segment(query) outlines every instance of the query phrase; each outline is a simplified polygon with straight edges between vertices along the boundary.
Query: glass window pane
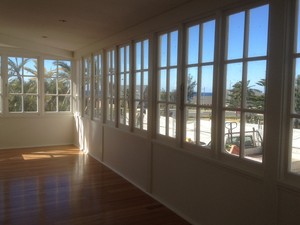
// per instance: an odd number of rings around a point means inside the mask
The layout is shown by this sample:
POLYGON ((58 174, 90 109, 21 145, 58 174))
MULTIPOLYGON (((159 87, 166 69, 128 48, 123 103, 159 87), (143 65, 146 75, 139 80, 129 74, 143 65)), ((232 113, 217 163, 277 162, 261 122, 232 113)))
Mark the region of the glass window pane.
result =
POLYGON ((263 60, 261 61, 257 61, 249 62, 247 65, 247 82, 246 103, 246 107, 249 108, 262 110, 264 109, 265 99, 265 94, 266 72, 266 62, 267 61, 263 60))
POLYGON ((167 101, 167 74, 166 70, 162 70, 160 71, 159 72, 159 100, 163 101, 167 101))
POLYGON ((295 61, 295 65, 294 80, 294 96, 293 101, 294 109, 294 113, 300 114, 300 60, 298 57, 295 61))
POLYGON ((141 80, 141 74, 142 73, 138 72, 135 77, 136 77, 136 81, 134 82, 136 82, 135 87, 135 99, 141 99, 141 85, 142 87, 141 80))
POLYGON ((45 80, 44 78, 44 83, 45 93, 48 94, 56 94, 56 78, 46 78, 45 80))
POLYGON ((141 50, 142 52, 141 46, 141 42, 139 42, 135 44, 135 68, 136 70, 140 70, 141 68, 141 52, 142 54, 141 50))
POLYGON ((166 105, 164 104, 160 104, 158 105, 159 115, 159 128, 158 133, 164 135, 166 135, 166 112, 167 114, 166 105))
POLYGON ((23 59, 23 65, 24 63, 23 70, 24 70, 23 75, 32 76, 37 76, 37 61, 36 59, 32 59, 26 58, 27 59, 23 59))
POLYGON ((59 96, 58 99, 58 110, 61 111, 70 111, 70 96, 59 96))
POLYGON ((213 86, 213 66, 204 66, 200 69, 202 69, 201 74, 201 91, 200 104, 203 105, 212 105, 213 86))
POLYGON ((84 114, 86 115, 90 115, 91 109, 90 110, 91 104, 91 98, 90 97, 86 97, 85 99, 84 97, 84 114))
POLYGON ((57 108, 56 98, 57 100, 56 96, 45 96, 45 111, 57 111, 56 106, 57 108))
POLYGON ((166 67, 167 65, 167 56, 168 46, 167 42, 168 38, 167 39, 168 35, 166 34, 159 36, 159 67, 166 67))
POLYGON ((178 53, 178 31, 175 31, 170 34, 170 66, 175 66, 177 65, 178 53))
POLYGON ((37 96, 35 95, 28 95, 24 97, 24 111, 27 112, 36 112, 37 110, 37 96))
POLYGON ((70 80, 62 79, 60 80, 58 80, 58 94, 70 94, 71 92, 71 82, 70 80))
POLYGON ((124 114, 125 118, 125 123, 128 127, 129 125, 129 108, 128 101, 125 101, 125 107, 126 105, 125 110, 125 116, 124 114))
POLYGON ((187 84, 186 91, 186 100, 185 98, 186 103, 191 104, 197 104, 197 93, 198 75, 198 67, 192 67, 187 69, 187 77, 186 86, 187 84))
POLYGON ((197 108, 195 107, 186 107, 185 112, 185 129, 186 127, 185 136, 185 140, 186 142, 196 144, 197 137, 196 139, 197 131, 197 108))
POLYGON ((241 117, 240 111, 225 111, 225 121, 224 128, 225 126, 224 135, 224 152, 234 156, 239 156, 240 154, 240 115, 241 117))
POLYGON ((55 64, 56 60, 44 60, 44 76, 47 77, 52 77, 57 75, 57 68, 55 64))
POLYGON ((24 77, 23 88, 23 92, 26 93, 37 93, 37 78, 35 77, 24 77))
POLYGON ((269 7, 268 5, 264 5, 250 10, 249 17, 250 15, 249 32, 249 41, 248 56, 251 57, 259 56, 263 56, 267 55, 267 50, 268 28, 268 15, 269 7))
POLYGON ((125 94, 125 87, 126 89, 125 82, 125 78, 124 74, 120 74, 120 98, 124 98, 125 94))
POLYGON ((120 69, 119 67, 120 71, 120 72, 124 72, 125 70, 125 62, 124 64, 125 58, 125 51, 123 46, 122 49, 121 47, 119 51, 120 57, 120 69))
POLYGON ((94 102, 94 114, 95 114, 94 116, 99 118, 101 115, 102 106, 102 102, 100 98, 96 98, 94 102))
POLYGON ((170 102, 176 102, 177 88, 177 69, 171 69, 170 72, 170 86, 169 90, 170 90, 169 94, 169 98, 170 102))
POLYGON ((130 83, 130 75, 131 74, 127 73, 125 75, 125 97, 128 98, 129 97, 130 83))
POLYGON ((149 65, 149 42, 150 41, 146 40, 142 43, 144 44, 143 49, 143 69, 148 69, 149 65))
POLYGON ((100 65, 101 61, 100 63, 101 55, 94 55, 94 75, 99 75, 100 73, 100 65))
POLYGON ((143 130, 148 130, 148 109, 146 103, 142 105, 142 114, 141 112, 142 118, 142 126, 143 130))
POLYGON ((292 120, 293 125, 292 132, 292 141, 291 146, 292 144, 290 151, 291 151, 290 156, 289 163, 290 161, 290 171, 294 173, 300 174, 300 119, 299 119, 296 118, 292 120))
POLYGON ((168 134, 168 136, 175 138, 176 136, 176 105, 175 105, 171 104, 173 105, 169 105, 168 112, 168 117, 167 115, 169 129, 168 134))
POLYGON ((107 108, 106 106, 107 112, 106 110, 107 116, 107 120, 112 120, 112 106, 113 108, 112 103, 113 100, 109 98, 107 100, 107 108))
POLYGON ((141 120, 142 114, 143 113, 142 110, 142 102, 140 101, 135 101, 135 114, 134 118, 135 122, 134 123, 136 128, 141 128, 142 126, 141 120))
POLYGON ((263 114, 253 113, 247 113, 245 114, 246 122, 245 126, 244 143, 244 152, 245 158, 247 158, 258 162, 262 162, 263 144, 263 138, 264 122, 264 118, 263 114))
POLYGON ((8 98, 8 106, 9 112, 22 112, 22 96, 18 95, 9 95, 8 98))
POLYGON ((112 97, 112 76, 108 74, 107 79, 107 97, 112 97))
POLYGON ((126 109, 125 102, 124 100, 120 100, 119 104, 120 104, 119 120, 119 121, 121 124, 125 124, 125 122, 124 118, 126 118, 126 109))
POLYGON ((86 96, 90 96, 91 94, 91 83, 89 82, 92 82, 88 79, 85 79, 85 88, 84 95, 86 96))
POLYGON ((22 81, 21 79, 23 78, 15 76, 12 76, 8 78, 8 92, 11 93, 22 93, 22 81))
POLYGON ((111 50, 111 60, 110 65, 112 69, 112 73, 115 73, 114 68, 115 70, 115 50, 111 50))
POLYGON ((126 51, 126 56, 125 54, 126 58, 126 64, 125 67, 126 65, 125 71, 129 72, 130 70, 130 47, 127 45, 125 49, 126 51))
POLYGON ((214 57, 215 33, 215 21, 213 20, 203 24, 203 34, 202 53, 202 62, 212 62, 214 61, 214 57))
POLYGON ((200 140, 199 144, 208 148, 210 148, 211 136, 211 127, 212 123, 211 122, 212 110, 210 109, 201 109, 200 112, 199 129, 200 127, 199 140, 200 140))
POLYGON ((12 57, 8 57, 8 75, 11 76, 19 76, 23 75, 22 68, 22 58, 12 57))
POLYGON ((242 66, 243 68, 242 63, 231 63, 233 64, 228 64, 226 70, 226 91, 225 96, 226 94, 225 105, 226 107, 235 108, 239 108, 241 107, 242 89, 242 70, 243 72, 242 66))
MULTIPOLYGON (((54 63, 57 63, 58 71, 58 76, 62 78, 70 79, 71 77, 71 62, 69 61, 57 61, 54 63)), ((91 68, 90 69, 91 71, 91 68)))
POLYGON ((144 100, 148 99, 148 82, 149 84, 148 77, 148 72, 144 72, 143 75, 143 98, 144 100))
POLYGON ((190 64, 196 64, 198 63, 199 53, 199 38, 200 26, 198 25, 190 27, 189 26, 187 33, 188 37, 186 38, 188 39, 187 42, 187 63, 190 64))
POLYGON ((234 59, 241 58, 243 57, 244 41, 244 30, 245 16, 245 12, 239 12, 228 17, 228 22, 227 51, 227 59, 234 59))

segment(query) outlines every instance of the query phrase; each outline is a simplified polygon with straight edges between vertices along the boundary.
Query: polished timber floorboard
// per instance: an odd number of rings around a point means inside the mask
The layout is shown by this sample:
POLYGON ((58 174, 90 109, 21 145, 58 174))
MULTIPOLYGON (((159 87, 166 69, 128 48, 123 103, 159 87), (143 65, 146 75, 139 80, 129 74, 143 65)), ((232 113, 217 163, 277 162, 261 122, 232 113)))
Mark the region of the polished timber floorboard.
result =
POLYGON ((92 225, 96 224, 111 225, 179 225, 189 224, 162 205, 138 189, 91 157, 81 152, 74 146, 58 146, 53 147, 18 149, 0 150, 0 225, 92 225))

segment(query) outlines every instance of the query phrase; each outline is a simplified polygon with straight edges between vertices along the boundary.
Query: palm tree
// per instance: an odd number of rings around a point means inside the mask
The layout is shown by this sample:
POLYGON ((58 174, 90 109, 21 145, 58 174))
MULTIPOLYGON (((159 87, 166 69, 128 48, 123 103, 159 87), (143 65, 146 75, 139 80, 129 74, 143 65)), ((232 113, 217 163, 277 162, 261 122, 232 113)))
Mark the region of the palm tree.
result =
MULTIPOLYGON (((57 77, 58 75, 58 93, 61 94, 70 94, 71 90, 70 78, 71 74, 71 64, 67 61, 64 61, 58 60, 53 62, 53 64, 58 68, 57 73, 58 71, 57 77)), ((59 105, 57 106, 59 107, 58 110, 61 111, 69 111, 70 109, 70 97, 68 96, 59 96, 58 101, 59 105)))
MULTIPOLYGON (((8 57, 8 69, 9 91, 10 94, 9 99, 9 112, 23 111, 21 110, 28 111, 37 111, 37 97, 33 95, 28 95, 24 96, 23 94, 32 93, 37 93, 37 83, 35 79, 30 79, 28 80, 24 77, 26 76, 25 71, 30 72, 28 73, 35 72, 31 69, 30 71, 26 66, 27 63, 33 60, 29 58, 18 58, 8 57), (23 104, 23 110, 22 107, 22 102, 23 104)), ((36 63, 36 59, 32 62, 36 63)), ((31 73, 34 74, 36 73, 31 73)))
MULTIPOLYGON (((45 77, 48 77, 49 79, 45 84, 45 89, 48 93, 53 94, 70 94, 71 89, 70 91, 71 84, 70 86, 71 65, 67 61, 55 60, 53 63, 54 69, 48 71, 47 72, 45 68, 45 77)), ((70 98, 71 97, 62 95, 60 96, 52 96, 50 95, 45 97, 49 100, 47 100, 45 108, 46 111, 69 111, 70 109, 70 98), (57 101, 58 103, 58 108, 57 110, 56 103, 57 101)))
POLYGON ((190 103, 192 102, 194 95, 194 88, 195 88, 197 84, 196 81, 193 81, 193 77, 189 74, 187 80, 187 102, 190 103))

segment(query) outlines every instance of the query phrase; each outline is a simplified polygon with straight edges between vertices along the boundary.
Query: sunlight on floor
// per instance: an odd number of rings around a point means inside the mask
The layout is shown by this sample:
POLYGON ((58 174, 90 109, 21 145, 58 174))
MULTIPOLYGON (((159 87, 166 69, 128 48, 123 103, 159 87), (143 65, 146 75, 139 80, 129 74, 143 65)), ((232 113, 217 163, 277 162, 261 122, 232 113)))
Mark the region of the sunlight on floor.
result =
POLYGON ((22 154, 22 158, 25 160, 32 160, 43 159, 56 158, 67 157, 71 155, 75 155, 86 154, 86 152, 79 151, 78 149, 72 150, 73 149, 69 149, 67 150, 57 150, 41 151, 37 151, 29 153, 26 153, 22 154))

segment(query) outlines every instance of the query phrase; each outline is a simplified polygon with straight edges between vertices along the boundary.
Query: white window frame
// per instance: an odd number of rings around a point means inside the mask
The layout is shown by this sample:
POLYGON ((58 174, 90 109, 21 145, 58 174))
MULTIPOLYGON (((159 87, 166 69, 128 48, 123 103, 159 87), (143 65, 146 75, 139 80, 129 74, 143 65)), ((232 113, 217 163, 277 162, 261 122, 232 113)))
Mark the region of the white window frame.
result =
POLYGON ((102 51, 95 53, 93 56, 93 73, 92 77, 93 83, 93 119, 99 121, 103 122, 103 89, 103 51, 102 51))
POLYGON ((105 123, 111 126, 112 126, 116 127, 117 119, 117 84, 118 86, 117 79, 117 62, 116 58, 117 56, 116 52, 116 48, 112 48, 106 49, 105 60, 105 81, 106 79, 105 86, 105 105, 106 109, 105 114, 105 123))
POLYGON ((40 74, 39 67, 40 61, 39 57, 35 56, 25 56, 21 54, 16 54, 18 55, 10 55, 6 56, 6 61, 5 59, 6 64, 5 66, 7 67, 5 71, 7 72, 6 76, 5 77, 5 84, 6 90, 5 90, 7 97, 6 95, 5 105, 6 109, 2 110, 4 111, 9 115, 37 115, 41 113, 40 106, 41 103, 40 98, 41 94, 40 81, 40 74), (25 94, 23 90, 24 86, 23 82, 23 78, 27 77, 27 75, 23 73, 21 74, 22 80, 21 89, 22 89, 21 93, 9 93, 9 77, 8 73, 9 69, 8 70, 9 65, 8 60, 10 58, 21 58, 22 60, 27 59, 32 59, 36 60, 37 64, 37 77, 36 75, 37 83, 37 93, 33 93, 25 94), (22 97, 22 110, 20 111, 12 112, 14 111, 9 111, 9 96, 12 95, 18 95, 22 97), (35 111, 24 111, 24 100, 23 98, 28 95, 37 96, 37 110, 35 111))
MULTIPOLYGON (((43 76, 42 89, 42 93, 41 95, 43 100, 42 103, 43 109, 42 111, 46 114, 52 114, 56 113, 63 114, 69 114, 73 112, 73 100, 72 96, 73 91, 72 82, 72 71, 73 73, 72 66, 72 60, 68 59, 69 60, 61 59, 43 58, 42 63, 44 69, 42 70, 44 71, 43 76), (59 77, 57 75, 55 76, 56 82, 56 94, 46 94, 45 91, 45 85, 44 81, 46 77, 45 70, 45 61, 47 61, 48 60, 60 62, 58 61, 66 61, 70 62, 70 76, 69 80, 70 84, 70 90, 69 94, 59 94, 58 91, 58 81, 59 77), (46 96, 52 96, 56 97, 56 111, 46 111, 45 108, 45 100, 46 96), (59 108, 59 101, 58 101, 61 96, 69 97, 70 99, 70 110, 66 111, 60 111, 59 108)), ((58 75, 59 66, 57 66, 56 70, 58 75)))
POLYGON ((82 115, 87 118, 91 118, 92 116, 92 58, 89 54, 89 56, 83 57, 82 62, 82 98, 83 102, 82 107, 82 115))
MULTIPOLYGON (((231 11, 224 15, 223 19, 226 23, 225 27, 222 27, 224 35, 222 45, 226 48, 223 48, 223 69, 221 65, 224 76, 221 80, 223 89, 222 109, 222 117, 221 128, 222 134, 218 133, 220 135, 221 135, 219 139, 221 144, 220 148, 222 159, 225 159, 225 162, 232 163, 237 163, 239 164, 236 160, 252 168, 261 168, 264 163, 264 149, 262 149, 262 161, 260 162, 253 159, 247 158, 245 155, 245 144, 244 135, 242 135, 245 131, 245 125, 246 121, 245 114, 248 113, 252 113, 263 114, 265 122, 266 118, 266 99, 264 101, 265 108, 261 110, 257 109, 250 109, 246 107, 246 93, 247 81, 246 77, 247 73, 247 65, 249 62, 266 61, 266 74, 265 79, 266 83, 265 88, 265 94, 267 91, 267 79, 269 75, 268 68, 269 58, 268 54, 269 36, 267 38, 267 50, 266 55, 260 56, 247 56, 248 50, 249 38, 249 14, 250 10, 259 7, 270 4, 266 3, 260 3, 262 4, 257 4, 243 8, 231 11), (233 59, 227 59, 227 55, 228 28, 228 19, 230 15, 236 14, 241 12, 245 12, 245 18, 243 40, 243 50, 242 57, 233 59), (241 108, 235 108, 227 107, 225 98, 226 94, 226 71, 227 65, 236 63, 242 63, 242 77, 241 108), (240 112, 240 145, 241 146, 239 156, 234 156, 225 152, 224 148, 225 144, 224 136, 226 127, 225 126, 225 111, 229 111, 233 112, 238 111, 240 112)), ((266 137, 265 132, 265 128, 263 124, 263 137, 266 137)), ((268 31, 270 28, 270 20, 268 20, 268 31)), ((270 19, 270 7, 268 14, 270 19)))
POLYGON ((292 182, 293 184, 300 185, 300 172, 292 172, 292 148, 294 128, 294 120, 300 121, 300 113, 295 112, 294 109, 295 82, 296 76, 295 77, 296 69, 296 59, 300 60, 300 51, 297 53, 297 45, 300 46, 300 43, 297 43, 298 38, 299 40, 300 31, 298 31, 300 20, 298 20, 300 15, 300 9, 299 11, 300 1, 298 0, 290 0, 288 10, 289 14, 287 30, 287 48, 288 62, 287 77, 285 86, 288 91, 287 96, 287 100, 286 102, 288 106, 286 112, 286 116, 284 126, 286 128, 286 132, 283 135, 283 139, 284 141, 283 146, 283 150, 287 149, 288 150, 283 152, 283 164, 284 168, 283 170, 284 178, 287 178, 289 182, 292 182))
POLYGON ((131 120, 132 109, 131 105, 132 103, 131 99, 132 95, 131 93, 132 85, 132 58, 131 60, 132 52, 132 47, 130 43, 128 44, 120 45, 118 48, 118 58, 117 62, 118 66, 118 71, 117 75, 118 85, 117 102, 118 108, 117 112, 118 118, 118 127, 120 128, 127 129, 127 130, 131 128, 132 118, 131 120), (123 85, 127 87, 128 84, 128 90, 126 87, 125 89, 121 86, 123 85), (121 93, 124 92, 124 94, 121 93))
POLYGON ((186 25, 185 30, 185 46, 184 69, 184 75, 183 79, 184 83, 183 110, 183 119, 184 123, 182 124, 183 130, 183 148, 193 150, 199 152, 199 148, 204 149, 203 153, 207 153, 207 150, 211 149, 213 145, 215 135, 212 128, 215 123, 216 105, 216 75, 217 68, 216 67, 216 51, 218 50, 217 45, 218 38, 217 35, 217 18, 213 17, 209 17, 191 23, 186 25), (213 57, 212 61, 202 62, 203 40, 203 27, 206 22, 212 22, 213 20, 215 24, 214 29, 214 48, 213 57), (201 101, 201 92, 202 74, 201 69, 207 66, 211 66, 213 70, 212 75, 212 90, 211 103, 212 104, 208 105, 201 101), (189 64, 188 59, 188 40, 188 29, 195 26, 199 26, 198 47, 198 62, 189 64), (203 145, 200 143, 204 141, 200 139, 201 127, 200 122, 201 114, 200 109, 211 110, 210 119, 211 117, 211 140, 203 145), (197 91, 197 102, 193 104, 187 102, 187 98, 186 100, 188 89, 188 68, 197 68, 197 81, 196 85, 197 91), (195 137, 195 141, 188 140, 187 131, 187 108, 190 107, 196 108, 195 116, 196 118, 195 137))
POLYGON ((167 31, 161 32, 157 34, 157 50, 156 75, 157 73, 156 80, 156 102, 155 106, 156 110, 156 129, 155 133, 158 140, 166 141, 173 144, 178 142, 181 134, 178 128, 180 124, 180 114, 179 105, 180 101, 179 97, 180 69, 180 65, 181 39, 182 30, 177 27, 167 31), (165 135, 160 132, 160 105, 164 105, 166 109, 165 114, 166 119, 166 115, 174 115, 174 111, 169 109, 172 105, 175 109, 175 116, 173 116, 173 131, 175 131, 175 134, 170 134, 170 124, 169 120, 165 119, 165 135), (177 31, 177 56, 176 65, 170 65, 170 61, 171 61, 170 57, 172 49, 171 48, 171 39, 170 34, 177 31), (166 61, 166 65, 160 65, 161 60, 160 53, 161 53, 160 38, 165 35, 167 35, 167 44, 166 61), (170 70, 176 70, 176 90, 173 94, 177 101, 170 101, 170 70), (166 74, 166 93, 165 100, 160 99, 160 72, 165 70, 166 74))
POLYGON ((134 48, 133 77, 133 128, 134 132, 145 135, 148 133, 151 128, 150 124, 151 106, 151 80, 152 82, 150 71, 151 66, 150 61, 150 54, 151 44, 149 38, 145 38, 140 40, 136 40, 134 43, 134 48), (148 73, 148 79, 147 88, 145 88, 145 77, 148 73), (137 45, 140 44, 140 56, 138 59, 137 49, 138 51, 137 45), (140 83, 138 88, 137 84, 137 76, 140 75, 140 83), (148 59, 145 63, 145 58, 148 59), (137 60, 140 64, 139 67, 137 60))

